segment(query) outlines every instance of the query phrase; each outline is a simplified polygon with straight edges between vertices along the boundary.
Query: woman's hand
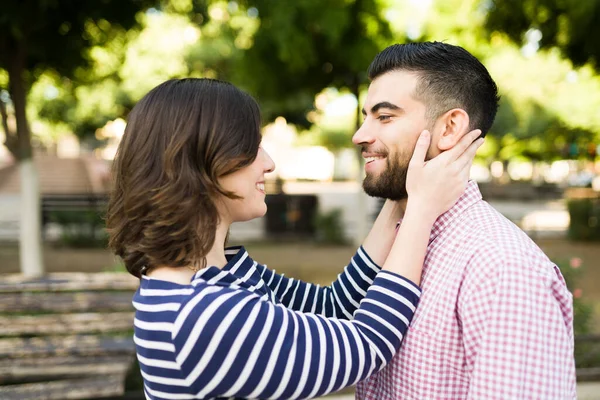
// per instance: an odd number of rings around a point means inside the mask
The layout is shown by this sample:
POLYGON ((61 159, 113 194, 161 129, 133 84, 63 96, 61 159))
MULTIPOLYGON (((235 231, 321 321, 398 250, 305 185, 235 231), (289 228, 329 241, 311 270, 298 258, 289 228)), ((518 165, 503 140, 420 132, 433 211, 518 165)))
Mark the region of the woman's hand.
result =
POLYGON ((429 161, 425 161, 426 154, 432 137, 428 131, 423 131, 418 140, 408 168, 406 186, 408 197, 407 211, 416 209, 421 216, 428 218, 433 222, 438 217, 452 207, 464 192, 468 181, 471 166, 476 152, 483 142, 483 138, 477 139, 481 134, 481 130, 474 130, 464 135, 461 139, 453 148, 442 153, 429 161))

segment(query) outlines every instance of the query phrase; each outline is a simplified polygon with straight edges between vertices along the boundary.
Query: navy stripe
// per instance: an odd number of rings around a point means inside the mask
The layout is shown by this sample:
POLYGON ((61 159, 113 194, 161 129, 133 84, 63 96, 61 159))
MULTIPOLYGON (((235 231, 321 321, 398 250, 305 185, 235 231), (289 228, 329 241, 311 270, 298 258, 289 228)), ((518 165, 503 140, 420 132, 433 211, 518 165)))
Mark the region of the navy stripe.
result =
POLYGON ((228 264, 220 271, 213 267, 199 271, 187 287, 144 277, 133 300, 139 309, 136 313, 137 323, 135 330, 137 352, 148 398, 153 399, 198 398, 267 398, 290 399, 320 396, 353 384, 385 366, 399 347, 420 295, 418 287, 396 274, 380 270, 361 248, 336 281, 330 287, 319 287, 279 275, 254 262, 241 247, 236 254, 228 254, 228 264), (172 306, 178 304, 177 311, 159 311, 172 306))

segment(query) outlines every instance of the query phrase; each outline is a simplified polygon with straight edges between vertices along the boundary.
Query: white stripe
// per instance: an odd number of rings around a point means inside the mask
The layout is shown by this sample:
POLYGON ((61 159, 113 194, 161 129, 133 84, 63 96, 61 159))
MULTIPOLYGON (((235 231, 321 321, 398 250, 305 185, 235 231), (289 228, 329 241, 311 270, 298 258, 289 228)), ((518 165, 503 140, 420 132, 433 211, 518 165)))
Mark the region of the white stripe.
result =
MULTIPOLYGON (((346 288, 341 278, 341 276, 338 280, 339 283, 342 288, 343 291, 346 296, 345 296, 350 303, 356 308, 360 307, 359 306, 359 303, 354 299, 352 297, 350 293, 346 288)), ((340 307, 343 308, 345 307, 340 302, 340 307)))
POLYGON ((376 272, 379 272, 382 268, 378 266, 372 262, 360 247, 357 251, 362 261, 371 269, 376 272))
POLYGON ((251 276, 252 276, 254 272, 253 268, 250 268, 241 280, 244 282, 247 282, 251 276))
MULTIPOLYGON (((288 310, 284 308, 279 309, 283 311, 282 313, 283 319, 279 333, 275 342, 271 349, 271 353, 268 361, 264 369, 264 374, 252 393, 247 396, 249 398, 256 398, 265 388, 273 374, 274 369, 280 353, 287 332, 288 320, 288 310)), ((282 306, 276 305, 277 309, 282 306)))
MULTIPOLYGON (((225 377, 233 365, 243 363, 243 359, 236 360, 242 347, 243 342, 247 339, 250 331, 254 326, 258 314, 261 308, 260 304, 256 303, 247 318, 244 324, 240 330, 222 362, 220 367, 209 382, 205 384, 201 391, 197 395, 198 398, 202 398, 207 397, 209 392, 215 389, 216 386, 223 382, 225 377)), ((227 328, 228 329, 232 322, 236 319, 238 314, 231 316, 231 321, 227 328)), ((218 334, 215 331, 215 336, 218 334)))
POLYGON ((305 390, 306 385, 308 378, 308 372, 310 368, 312 357, 312 337, 309 324, 306 315, 302 313, 297 314, 303 325, 305 333, 305 354, 304 361, 300 375, 300 380, 297 385, 296 391, 292 395, 290 398, 294 399, 298 397, 303 390, 305 390))
POLYGON ((133 301, 132 303, 136 310, 147 312, 149 312, 178 311, 181 305, 180 303, 172 303, 150 304, 146 304, 133 301))
POLYGON ((288 279, 288 283, 284 292, 279 296, 281 300, 282 299, 286 296, 291 287, 292 287, 294 280, 295 279, 292 278, 288 279))
MULTIPOLYGON (((256 296, 247 296, 243 298, 232 307, 217 328, 211 338, 209 344, 201 343, 206 348, 204 353, 193 369, 185 379, 186 383, 190 386, 205 371, 209 363, 215 359, 219 345, 228 332, 240 313, 247 303, 258 300, 256 296)), ((259 304, 255 304, 254 307, 259 308, 259 304)), ((237 352, 233 352, 234 356, 237 355, 237 352)), ((206 323, 204 323, 202 327, 203 329, 206 323)), ((238 335, 236 331, 234 335, 238 335)), ((208 372, 212 373, 215 371, 210 371, 208 372)), ((179 362, 179 357, 177 359, 179 362)))
POLYGON ((369 288, 369 290, 373 290, 381 293, 393 298, 398 301, 404 304, 413 312, 414 312, 416 308, 415 307, 410 301, 403 296, 386 288, 374 285, 369 288))
POLYGON ((364 281, 368 283, 369 285, 373 283, 373 279, 370 278, 366 275, 364 273, 361 268, 360 269, 354 260, 353 258, 351 261, 351 265, 352 264, 354 270, 356 270, 364 281))
POLYGON ((421 293, 415 286, 409 283, 405 280, 398 277, 390 273, 383 273, 378 275, 378 277, 394 282, 401 285, 406 288, 412 291, 416 296, 420 297, 421 293))
MULTIPOLYGON (((182 393, 175 394, 171 393, 154 390, 146 386, 146 391, 153 396, 171 400, 179 400, 198 399, 194 394, 182 393)), ((142 376, 146 379, 150 376, 142 371, 142 376)))
POLYGON ((173 323, 161 322, 148 322, 142 321, 136 318, 134 320, 134 326, 144 330, 159 331, 171 332, 173 327, 173 323))
MULTIPOLYGON (((372 341, 369 337, 369 336, 363 333, 363 336, 365 340, 369 343, 369 347, 372 349, 371 353, 375 353, 382 361, 385 361, 385 358, 379 349, 372 341)), ((360 321, 358 321, 354 320, 353 323, 362 327, 368 330, 373 333, 377 336, 385 341, 387 341, 386 339, 381 337, 375 330, 366 324, 365 324, 360 321)), ((388 345, 391 346, 391 344, 388 345)))
POLYGON ((167 342, 151 341, 139 338, 135 334, 133 339, 135 344, 141 347, 148 349, 153 349, 167 351, 171 352, 175 352, 175 346, 171 343, 167 342))
POLYGON ((257 360, 264 348, 264 342, 265 344, 269 332, 273 324, 275 313, 275 307, 269 304, 268 312, 261 331, 256 342, 253 344, 253 348, 248 358, 248 361, 244 367, 237 380, 230 388, 227 392, 223 393, 223 396, 233 396, 246 384, 251 372, 255 370, 257 360))
POLYGON ((199 302, 206 296, 210 294, 216 293, 224 289, 223 288, 212 286, 208 286, 199 291, 192 299, 190 299, 179 313, 175 321, 172 334, 172 338, 174 338, 178 335, 181 328, 183 324, 187 319, 189 315, 199 302))
POLYGON ((248 256, 248 254, 249 253, 245 252, 244 253, 241 257, 236 264, 229 269, 229 272, 233 274, 237 271, 244 261, 248 256))
MULTIPOLYGON (((273 398, 279 398, 288 385, 292 371, 295 366, 297 347, 298 344, 297 335, 292 336, 294 339, 291 346, 288 359, 286 361, 286 366, 282 375, 280 378, 280 382, 279 386, 276 390, 270 397, 273 398)), ((298 332, 297 326, 299 323, 296 318, 296 313, 290 313, 290 320, 292 321, 291 328, 293 332, 298 332)))
POLYGON ((344 271, 344 276, 346 276, 350 282, 355 291, 361 295, 362 295, 362 297, 366 296, 366 291, 362 289, 358 283, 356 283, 349 272, 350 271, 344 271))
POLYGON ((312 307, 310 312, 314 314, 316 312, 316 308, 318 301, 318 296, 321 291, 320 285, 318 284, 316 285, 315 296, 312 303, 312 307))
POLYGON ((229 249, 225 250, 225 255, 236 255, 241 249, 242 248, 237 248, 235 249, 229 249))
MULTIPOLYGON (((302 284, 302 282, 300 281, 296 281, 295 289, 294 290, 291 299, 289 303, 289 307, 293 309, 293 307, 295 300, 297 292, 301 286, 302 284)), ((299 309, 302 310, 302 308, 299 309)))
POLYGON ((306 315, 315 321, 318 332, 319 346, 318 371, 316 376, 317 378, 314 384, 314 388, 307 398, 313 398, 316 394, 321 385, 324 374, 324 370, 326 362, 326 339, 324 330, 321 324, 321 319, 314 315, 306 315))
MULTIPOLYGON (((393 333, 397 337, 401 340, 402 340, 403 336, 401 332, 395 327, 387 321, 379 316, 369 311, 363 310, 359 310, 360 313, 369 317, 377 321, 383 325, 393 333)), ((385 339, 386 342, 390 343, 390 350, 392 354, 395 354, 396 350, 390 342, 385 339)))
POLYGON ((336 324, 340 331, 342 338, 344 353, 346 356, 346 360, 345 365, 346 367, 343 380, 342 379, 341 385, 337 389, 343 388, 349 385, 348 382, 350 378, 350 374, 353 363, 352 355, 349 340, 344 328, 344 324, 342 324, 340 320, 331 319, 331 323, 336 324))
MULTIPOLYGON (((267 270, 266 265, 261 265, 261 269, 260 273, 261 279, 264 275, 264 274, 266 271, 267 270)), ((255 265, 258 267, 259 264, 256 262, 255 261, 255 265)))
POLYGON ((304 311, 304 308, 306 304, 310 290, 313 286, 314 285, 306 285, 305 288, 303 299, 301 303, 299 311, 304 311))
POLYGON ((178 289, 150 289, 140 288, 140 294, 143 296, 169 296, 184 295, 188 295, 194 293, 194 288, 178 289))
MULTIPOLYGON (((271 284, 276 274, 275 275, 275 271, 270 271, 271 275, 271 276, 268 282, 267 283, 268 286, 270 287, 271 284)), ((265 266, 265 270, 266 272, 266 268, 265 266)))
POLYGON ((138 354, 137 353, 137 357, 140 363, 147 366, 154 367, 165 368, 163 369, 179 370, 180 366, 176 363, 172 361, 161 360, 157 359, 153 359, 147 358, 138 354))
POLYGON ((282 274, 280 275, 279 276, 279 281, 277 285, 273 291, 281 298, 281 296, 279 296, 278 291, 281 284, 284 279, 284 275, 282 274))
MULTIPOLYGON (((214 284, 218 282, 223 278, 230 275, 231 274, 227 271, 225 271, 221 270, 219 273, 207 281, 208 284, 214 284)), ((237 279, 232 283, 235 284, 239 283, 239 280, 237 279)))
MULTIPOLYGON (((226 329, 233 321, 234 316, 230 318, 232 312, 237 311, 246 304, 245 303, 254 298, 253 296, 248 296, 234 306, 217 329, 208 344, 201 343, 205 347, 205 351, 201 358, 188 376, 183 379, 153 376, 148 374, 146 378, 148 381, 166 385, 179 386, 190 386, 198 377, 203 371, 214 356, 215 351, 218 346, 217 342, 222 340, 226 329)), ((208 313, 208 306, 207 309, 198 320, 181 351, 177 356, 175 362, 182 366, 192 349, 196 344, 201 331, 206 325, 206 318, 202 318, 208 314, 212 315, 212 312, 208 313)), ((237 293, 233 292, 222 295, 211 304, 211 306, 223 298, 227 300, 237 293)))
MULTIPOLYGON (((185 343, 178 355, 176 360, 181 366, 185 360, 186 360, 190 353, 196 345, 198 339, 208 320, 216 313, 220 306, 230 298, 239 293, 240 292, 229 292, 216 297, 203 311, 198 319, 195 323, 187 338, 185 343)), ((201 344, 204 346, 207 344, 201 344)))
POLYGON ((358 351, 358 366, 357 375, 352 383, 355 384, 362 377, 364 369, 366 365, 366 350, 361 339, 358 328, 352 323, 347 321, 338 321, 342 324, 348 327, 356 344, 358 351))
POLYGON ((362 300, 361 305, 362 303, 363 302, 370 303, 380 308, 382 308, 388 312, 395 316, 404 322, 407 327, 410 323, 410 322, 406 317, 406 316, 399 311, 385 304, 375 300, 367 298, 366 298, 362 300))
MULTIPOLYGON (((348 320, 352 319, 352 314, 347 311, 342 305, 342 303, 335 289, 335 287, 331 287, 331 289, 335 298, 336 299, 338 304, 339 304, 343 314, 345 315, 348 320)), ((334 317, 337 317, 335 313, 336 308, 333 305, 334 313, 334 317)), ((358 308, 358 303, 357 306, 358 308)))
POLYGON ((323 394, 330 393, 333 389, 333 387, 337 378, 338 371, 340 364, 340 357, 341 359, 338 340, 334 329, 331 324, 329 319, 324 319, 325 324, 326 324, 330 331, 333 345, 333 363, 330 375, 330 380, 326 390, 323 394))

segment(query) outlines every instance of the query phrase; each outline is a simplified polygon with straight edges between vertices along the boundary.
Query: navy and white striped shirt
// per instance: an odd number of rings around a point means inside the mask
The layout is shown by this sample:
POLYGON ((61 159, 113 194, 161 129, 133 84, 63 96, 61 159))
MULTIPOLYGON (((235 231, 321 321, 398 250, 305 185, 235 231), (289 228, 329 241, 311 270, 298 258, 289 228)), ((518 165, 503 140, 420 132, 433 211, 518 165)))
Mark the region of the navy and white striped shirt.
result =
POLYGON ((266 399, 299 399, 316 397, 350 386, 382 369, 397 351, 415 310, 421 291, 415 284, 396 274, 384 271, 371 260, 361 246, 349 264, 330 287, 321 287, 284 277, 253 261, 242 246, 225 251, 228 262, 224 268, 208 267, 197 272, 190 285, 182 285, 143 276, 140 286, 133 299, 136 315, 134 325, 134 337, 147 399, 202 399, 225 398, 266 399))

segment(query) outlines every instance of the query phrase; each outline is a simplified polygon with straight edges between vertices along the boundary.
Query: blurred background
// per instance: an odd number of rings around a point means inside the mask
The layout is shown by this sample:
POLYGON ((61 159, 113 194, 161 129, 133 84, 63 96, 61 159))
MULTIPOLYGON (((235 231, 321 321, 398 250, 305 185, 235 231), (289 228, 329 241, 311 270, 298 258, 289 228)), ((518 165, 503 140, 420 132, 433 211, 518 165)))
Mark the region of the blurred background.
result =
MULTIPOLYGON (((464 47, 483 62, 498 85, 502 97, 497 118, 471 170, 486 200, 529 234, 562 269, 575 300, 575 333, 584 340, 578 345, 577 362, 585 380, 600 380, 600 353, 591 350, 600 340, 600 67, 600 0, 252 0, 228 1, 194 0, 26 0, 1 0, 0 15, 0 278, 17 286, 58 273, 126 273, 122 263, 107 251, 103 217, 110 185, 110 167, 132 107, 150 89, 169 78, 206 77, 230 81, 255 96, 263 109, 263 145, 278 166, 267 182, 269 212, 264 218, 232 226, 230 244, 244 244, 255 259, 293 277, 326 285, 338 275, 366 233, 382 203, 361 193, 362 162, 350 139, 362 121, 360 113, 368 85, 366 70, 375 55, 390 44, 435 39, 464 47)), ((598 398, 581 391, 581 398, 598 398)))

